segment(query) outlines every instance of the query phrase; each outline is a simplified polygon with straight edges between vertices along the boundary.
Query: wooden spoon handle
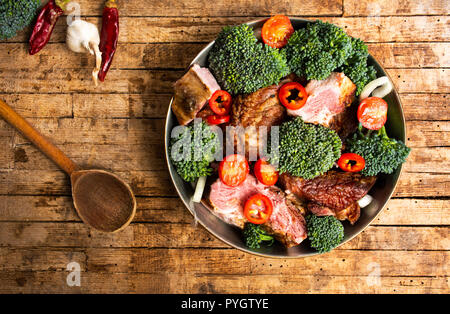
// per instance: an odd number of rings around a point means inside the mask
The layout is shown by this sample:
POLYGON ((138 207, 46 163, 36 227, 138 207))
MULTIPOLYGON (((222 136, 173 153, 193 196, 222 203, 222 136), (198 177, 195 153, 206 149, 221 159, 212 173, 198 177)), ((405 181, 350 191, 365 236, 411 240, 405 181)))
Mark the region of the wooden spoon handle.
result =
POLYGON ((29 140, 35 145, 49 158, 53 161, 68 174, 71 175, 77 168, 76 164, 70 159, 59 149, 51 143, 25 120, 3 101, 0 98, 0 116, 19 131, 29 140))

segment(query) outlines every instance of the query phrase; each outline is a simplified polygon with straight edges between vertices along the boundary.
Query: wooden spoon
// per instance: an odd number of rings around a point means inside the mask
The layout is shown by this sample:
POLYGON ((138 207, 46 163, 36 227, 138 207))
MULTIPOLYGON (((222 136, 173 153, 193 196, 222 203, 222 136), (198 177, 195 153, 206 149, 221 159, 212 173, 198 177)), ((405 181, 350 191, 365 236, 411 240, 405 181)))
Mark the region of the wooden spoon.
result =
POLYGON ((72 196, 76 210, 81 219, 87 224, 98 230, 106 232, 115 232, 123 229, 130 223, 134 216, 136 211, 136 200, 132 191, 129 185, 115 175, 106 171, 100 170, 80 170, 74 162, 70 159, 60 150, 52 144, 26 121, 4 102, 0 99, 0 116, 19 131, 70 176, 72 187, 72 196))

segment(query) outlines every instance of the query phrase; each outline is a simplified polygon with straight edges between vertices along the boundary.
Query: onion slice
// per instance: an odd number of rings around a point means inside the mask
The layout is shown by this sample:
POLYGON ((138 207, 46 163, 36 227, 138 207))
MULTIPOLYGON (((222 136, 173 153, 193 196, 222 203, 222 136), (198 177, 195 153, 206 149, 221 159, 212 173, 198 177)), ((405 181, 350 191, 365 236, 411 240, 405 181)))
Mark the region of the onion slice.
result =
POLYGON ((201 178, 200 176, 197 182, 194 194, 192 198, 192 201, 198 203, 200 202, 202 197, 205 186, 206 180, 206 176, 202 176, 201 178))
POLYGON ((364 88, 360 95, 359 100, 361 101, 370 96, 371 93, 373 97, 374 96, 377 97, 382 98, 389 94, 392 90, 393 87, 392 84, 387 76, 382 76, 368 83, 364 88))
POLYGON ((364 197, 357 201, 358 205, 362 208, 366 207, 367 206, 373 201, 373 197, 368 194, 367 193, 364 197))

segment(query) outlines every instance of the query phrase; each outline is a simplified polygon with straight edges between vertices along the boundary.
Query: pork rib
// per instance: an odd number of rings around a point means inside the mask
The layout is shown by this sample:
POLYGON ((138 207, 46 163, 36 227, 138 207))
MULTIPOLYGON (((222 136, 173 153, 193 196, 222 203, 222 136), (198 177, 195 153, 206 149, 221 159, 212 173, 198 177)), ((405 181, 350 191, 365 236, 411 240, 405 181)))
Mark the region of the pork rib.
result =
POLYGON ((198 64, 194 64, 183 77, 178 80, 174 85, 174 100, 172 104, 172 109, 180 125, 186 125, 194 119, 196 115, 202 108, 215 91, 219 90, 220 88, 214 77, 207 68, 201 68, 198 64))

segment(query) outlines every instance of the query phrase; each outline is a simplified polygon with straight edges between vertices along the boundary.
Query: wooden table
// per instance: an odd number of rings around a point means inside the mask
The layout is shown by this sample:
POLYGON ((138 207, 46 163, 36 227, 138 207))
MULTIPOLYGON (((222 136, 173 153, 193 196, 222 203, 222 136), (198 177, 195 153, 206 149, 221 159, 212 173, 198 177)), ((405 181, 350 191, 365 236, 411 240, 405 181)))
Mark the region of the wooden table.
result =
MULTIPOLYGON (((419 1, 318 0, 218 1, 157 0, 151 1, 121 0, 120 42, 114 62, 105 82, 95 89, 89 77, 95 61, 92 56, 69 52, 65 44, 66 18, 59 20, 49 45, 37 55, 29 56, 27 52, 28 30, 0 44, 0 96, 82 166, 110 169, 128 181, 138 196, 138 210, 134 222, 121 233, 105 234, 88 228, 77 216, 72 205, 68 177, 4 122, 0 122, 0 292, 97 293, 128 292, 151 293, 443 293, 449 292, 450 158, 450 113, 449 106, 450 54, 450 4, 447 0, 419 1), (385 66, 401 96, 407 121, 408 143, 412 150, 393 198, 378 219, 358 237, 332 252, 321 256, 293 260, 260 258, 232 249, 193 223, 193 219, 177 197, 167 172, 163 150, 163 127, 173 82, 180 77, 192 58, 227 25, 240 23, 277 13, 317 18, 334 23, 367 42, 371 53, 385 66), (66 282, 69 262, 80 264, 80 286, 68 286, 66 282)), ((84 18, 99 25, 103 1, 79 0, 84 18)))

